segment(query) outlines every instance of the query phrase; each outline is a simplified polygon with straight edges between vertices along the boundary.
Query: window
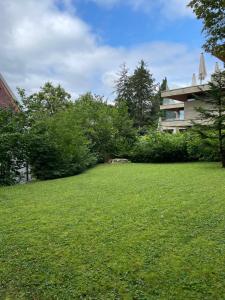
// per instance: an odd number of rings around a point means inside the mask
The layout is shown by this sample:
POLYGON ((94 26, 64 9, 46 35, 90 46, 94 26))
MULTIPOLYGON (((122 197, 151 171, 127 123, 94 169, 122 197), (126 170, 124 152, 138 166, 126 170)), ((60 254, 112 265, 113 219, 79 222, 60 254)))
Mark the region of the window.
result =
POLYGON ((172 120, 176 119, 176 113, 177 112, 168 110, 166 111, 165 112, 165 119, 168 120, 172 120))
POLYGON ((181 102, 176 100, 170 99, 168 99, 164 98, 163 101, 163 105, 167 105, 180 103, 181 102))
POLYGON ((180 110, 179 113, 179 120, 184 120, 184 110, 180 110))

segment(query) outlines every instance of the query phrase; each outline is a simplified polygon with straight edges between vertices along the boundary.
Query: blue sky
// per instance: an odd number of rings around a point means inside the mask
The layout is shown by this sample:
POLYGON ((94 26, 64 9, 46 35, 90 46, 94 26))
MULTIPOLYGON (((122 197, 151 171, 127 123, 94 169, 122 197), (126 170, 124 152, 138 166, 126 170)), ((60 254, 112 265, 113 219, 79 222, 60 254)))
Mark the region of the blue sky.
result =
POLYGON ((113 6, 102 5, 98 5, 94 2, 81 0, 78 0, 73 2, 77 10, 77 14, 90 25, 94 30, 103 40, 106 43, 116 47, 121 46, 130 46, 157 40, 161 40, 171 42, 181 42, 188 43, 190 46, 197 47, 202 43, 203 39, 201 32, 202 22, 196 19, 195 17, 188 14, 184 16, 171 16, 171 18, 167 18, 163 15, 159 14, 158 6, 152 9, 151 11, 142 9, 132 9, 132 7, 123 3, 113 6))
MULTIPOLYGON (((79 95, 88 91, 103 95, 112 102, 114 96, 113 91, 120 64, 127 63, 131 73, 141 59, 146 61, 157 82, 159 82, 167 75, 170 88, 190 85, 193 72, 198 73, 199 58, 204 37, 201 33, 202 24, 186 6, 188 0, 38 0, 0 0, 0 7, 1 14, 0 23, 1 46, 0 51, 0 70, 14 91, 19 87, 25 88, 28 93, 34 92, 47 81, 62 85, 75 98, 79 95)), ((206 54, 206 62, 209 76, 213 70, 216 59, 206 54)))

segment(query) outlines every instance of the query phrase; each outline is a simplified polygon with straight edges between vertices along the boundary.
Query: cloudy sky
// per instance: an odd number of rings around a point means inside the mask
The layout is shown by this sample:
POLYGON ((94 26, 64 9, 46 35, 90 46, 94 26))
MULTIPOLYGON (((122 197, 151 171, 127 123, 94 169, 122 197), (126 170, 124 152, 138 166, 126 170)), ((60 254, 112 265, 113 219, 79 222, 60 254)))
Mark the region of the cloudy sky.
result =
MULTIPOLYGON (((199 57, 203 40, 201 33, 201 24, 186 6, 187 0, 37 0, 0 0, 0 36, 1 40, 0 55, 0 71, 14 92, 17 87, 25 88, 28 93, 35 91, 47 81, 60 84, 75 97, 80 94, 89 91, 102 95, 111 100, 113 99, 113 86, 121 63, 127 63, 131 72, 140 60, 144 59, 148 64, 149 68, 158 82, 167 75, 170 87, 176 87, 190 84, 193 72, 198 72, 199 57)), ((212 71, 216 59, 206 54, 208 73, 212 71)))

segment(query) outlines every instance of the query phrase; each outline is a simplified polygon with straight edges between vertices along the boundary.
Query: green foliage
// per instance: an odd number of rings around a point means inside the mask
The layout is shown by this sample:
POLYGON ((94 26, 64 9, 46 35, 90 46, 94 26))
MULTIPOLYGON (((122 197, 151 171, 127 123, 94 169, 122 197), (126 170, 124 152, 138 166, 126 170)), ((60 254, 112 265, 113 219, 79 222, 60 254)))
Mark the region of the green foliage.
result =
POLYGON ((154 84, 154 80, 152 75, 148 69, 144 61, 141 61, 139 65, 135 70, 133 76, 130 77, 132 87, 134 108, 133 115, 135 125, 140 128, 146 125, 154 124, 155 119, 155 115, 156 115, 154 110, 156 106, 155 91, 156 93, 156 85, 154 84))
POLYGON ((13 184, 19 180, 20 173, 20 169, 29 163, 33 177, 41 180, 51 179, 74 175, 79 173, 98 162, 104 162, 113 157, 123 156, 124 154, 128 153, 136 139, 136 132, 133 127, 133 124, 129 117, 126 106, 122 103, 117 107, 107 104, 102 97, 94 96, 89 93, 82 96, 74 103, 70 102, 70 95, 59 86, 55 87, 51 83, 46 83, 41 91, 27 97, 24 90, 19 90, 22 102, 21 112, 16 113, 4 110, 0 112, 0 185, 13 184))
POLYGON ((79 98, 75 103, 73 109, 74 117, 77 121, 83 130, 84 134, 89 141, 90 147, 91 152, 95 154, 100 162, 107 161, 110 157, 113 151, 113 139, 114 135, 113 120, 113 108, 106 103, 101 97, 95 96, 89 93, 87 93, 79 98))
POLYGON ((204 24, 203 31, 206 36, 206 41, 204 45, 205 50, 210 53, 219 55, 221 57, 225 57, 225 46, 224 42, 225 38, 225 5, 224 0, 193 0, 188 4, 193 10, 197 17, 199 19, 203 20, 203 26, 204 24))
POLYGON ((132 99, 132 89, 131 82, 129 74, 129 71, 126 65, 124 64, 123 64, 118 75, 119 77, 117 81, 116 80, 115 89, 116 95, 115 104, 119 106, 124 104, 127 106, 129 114, 132 114, 133 108, 134 110, 134 105, 132 99))
POLYGON ((46 117, 51 116, 60 111, 67 109, 71 104, 71 96, 59 85, 55 87, 49 81, 42 87, 41 87, 40 91, 33 94, 27 97, 24 89, 18 89, 22 104, 24 109, 29 117, 30 122, 42 119, 46 117))
POLYGON ((141 129, 145 127, 153 126, 157 126, 159 115, 159 106, 160 100, 156 92, 155 80, 150 72, 147 67, 144 61, 142 60, 135 70, 133 75, 128 76, 128 71, 126 67, 127 66, 123 66, 118 80, 116 83, 116 92, 117 94, 116 103, 118 106, 121 102, 125 103, 128 108, 128 112, 130 116, 134 123, 134 127, 141 129))
POLYGON ((160 99, 159 102, 160 100, 160 105, 164 104, 163 103, 163 97, 162 99, 161 94, 162 92, 167 90, 168 88, 167 78, 165 77, 162 82, 159 88, 158 95, 160 99))
POLYGON ((0 185, 10 185, 16 183, 19 179, 20 172, 19 171, 24 165, 26 158, 26 149, 25 126, 25 121, 23 113, 19 112, 16 113, 12 110, 0 109, 0 185))
POLYGON ((81 127, 78 123, 76 119, 73 119, 71 112, 72 107, 71 96, 59 85, 55 87, 50 83, 46 83, 39 92, 33 94, 27 97, 24 90, 19 90, 28 125, 27 142, 27 153, 32 172, 37 179, 49 179, 73 175, 81 172, 95 163, 96 159, 90 152, 88 141, 85 136, 81 127))
POLYGON ((186 139, 188 156, 190 161, 198 160, 201 161, 219 161, 220 159, 219 150, 219 146, 218 141, 211 137, 210 138, 210 134, 207 138, 202 138, 199 134, 192 130, 186 134, 186 139))
MULTIPOLYGON (((220 72, 216 73, 212 76, 212 80, 213 81, 209 82, 210 90, 204 95, 204 99, 202 99, 206 105, 202 108, 201 106, 196 109, 200 116, 200 119, 204 121, 200 124, 193 122, 195 126, 195 130, 205 139, 213 139, 217 142, 219 146, 220 158, 223 167, 225 167, 225 70, 220 72)), ((197 97, 200 99, 202 97, 197 97)))
MULTIPOLYGON (((89 93, 82 96, 74 103, 63 109, 48 112, 48 107, 40 120, 37 117, 42 109, 34 111, 27 110, 25 115, 29 121, 30 126, 27 131, 27 155, 31 170, 34 176, 39 179, 50 179, 74 175, 79 173, 98 162, 106 161, 112 157, 122 155, 128 151, 134 142, 136 137, 136 133, 130 120, 125 106, 116 107, 108 105, 102 98, 89 93)), ((29 98, 34 99, 31 95, 29 98)), ((48 98, 52 98, 50 94, 48 98)))
POLYGON ((113 108, 113 122, 114 130, 113 147, 114 151, 113 153, 113 157, 124 157, 129 156, 129 154, 136 141, 137 137, 137 133, 133 126, 133 121, 129 118, 128 109, 125 103, 121 102, 119 106, 115 108, 113 108))
POLYGON ((136 133, 133 127, 133 123, 129 118, 126 105, 122 103, 117 107, 109 105, 100 97, 94 96, 89 93, 80 97, 75 103, 73 109, 74 118, 77 120, 89 142, 91 152, 97 156, 99 162, 104 162, 113 157, 122 155, 127 152, 129 147, 131 147, 136 137, 136 133))
POLYGON ((177 164, 144 164, 102 165, 92 169, 79 176, 0 189, 0 299, 9 300, 86 299, 111 300, 122 299, 151 300, 171 299, 181 300, 224 299, 225 278, 224 273, 225 249, 224 237, 225 219, 225 200, 224 193, 225 187, 224 172, 219 168, 217 163, 181 163, 177 164))
MULTIPOLYGON (((213 116, 215 120, 203 128, 211 129, 209 136, 202 141, 196 133, 172 135, 153 131, 148 134, 148 127, 144 125, 146 120, 145 116, 149 108, 152 113, 159 103, 159 94, 152 94, 151 102, 146 95, 152 92, 151 88, 147 83, 149 79, 153 85, 153 80, 143 61, 133 75, 128 79, 136 85, 136 91, 133 95, 137 105, 135 113, 145 119, 144 123, 140 124, 138 131, 139 139, 133 121, 130 117, 129 108, 125 101, 118 101, 115 106, 107 104, 102 97, 95 96, 90 93, 81 96, 73 103, 69 101, 69 96, 60 86, 55 87, 48 83, 39 92, 26 98, 24 91, 20 90, 23 103, 23 111, 16 113, 9 111, 2 111, 0 115, 0 151, 0 176, 0 184, 12 184, 17 181, 20 169, 28 162, 35 177, 39 179, 51 179, 74 175, 79 173, 98 162, 104 162, 115 157, 126 157, 136 162, 170 162, 194 160, 217 160, 217 146, 213 139, 214 133, 221 128, 222 139, 224 138, 223 134, 224 126, 223 120, 225 111, 223 105, 224 95, 221 91, 222 83, 213 81, 208 101, 215 104, 213 116), (137 89, 143 79, 146 89, 137 89), (219 114, 217 114, 218 103, 221 104, 219 114), (216 96, 212 99, 213 92, 216 96), (210 150, 213 145, 215 150, 210 150), (142 104, 143 110, 139 109, 142 104)), ((199 108, 201 114, 211 118, 212 110, 205 111, 199 108)))
POLYGON ((180 162, 188 160, 188 156, 186 144, 186 140, 185 135, 181 134, 174 134, 155 132, 150 132, 149 135, 144 136, 139 138, 139 140, 133 150, 131 156, 132 162, 180 162))
POLYGON ((139 138, 135 145, 130 153, 130 159, 134 162, 171 162, 194 161, 219 161, 219 148, 218 141, 214 139, 209 136, 203 139, 199 134, 192 130, 185 133, 172 134, 168 133, 150 132, 149 134, 139 138))
POLYGON ((71 176, 79 173, 91 166, 96 162, 96 158, 90 152, 88 145, 88 141, 85 137, 82 129, 77 123, 76 119, 73 118, 73 113, 69 110, 64 112, 60 112, 36 125, 34 129, 30 132, 29 155, 29 161, 32 167, 32 170, 35 176, 39 179, 51 179, 60 177, 71 176))

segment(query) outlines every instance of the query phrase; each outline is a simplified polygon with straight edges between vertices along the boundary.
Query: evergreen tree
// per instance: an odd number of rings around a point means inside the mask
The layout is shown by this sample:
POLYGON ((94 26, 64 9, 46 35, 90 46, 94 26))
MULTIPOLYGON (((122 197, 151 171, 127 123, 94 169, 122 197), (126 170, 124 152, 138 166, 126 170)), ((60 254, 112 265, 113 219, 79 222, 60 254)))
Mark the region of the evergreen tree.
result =
POLYGON ((163 98, 161 96, 161 92, 166 91, 168 89, 168 85, 167 78, 166 76, 162 81, 161 86, 160 84, 158 95, 159 93, 160 102, 161 106, 163 103, 163 98))
POLYGON ((134 121, 134 123, 137 128, 141 128, 145 126, 153 125, 157 121, 158 117, 159 105, 159 100, 156 96, 156 87, 155 80, 150 72, 147 68, 146 63, 142 60, 138 66, 135 70, 133 76, 130 77, 130 84, 132 92, 132 110, 130 113, 134 121))
POLYGON ((194 123, 197 131, 205 140, 210 139, 218 141, 220 157, 221 157, 222 166, 225 167, 225 71, 217 73, 213 75, 213 80, 209 83, 210 89, 204 97, 203 101, 207 103, 204 107, 199 107, 196 109, 199 113, 202 121, 201 124, 194 123))
POLYGON ((162 81, 161 85, 160 86, 160 90, 162 91, 166 91, 168 88, 168 84, 167 77, 165 77, 162 81))
POLYGON ((128 108, 128 112, 129 114, 131 113, 133 109, 132 96, 132 91, 130 83, 130 80, 129 71, 126 65, 127 64, 123 64, 120 69, 119 73, 119 77, 115 84, 115 89, 116 95, 117 95, 115 100, 116 106, 118 106, 122 105, 123 108, 124 105, 128 108))

